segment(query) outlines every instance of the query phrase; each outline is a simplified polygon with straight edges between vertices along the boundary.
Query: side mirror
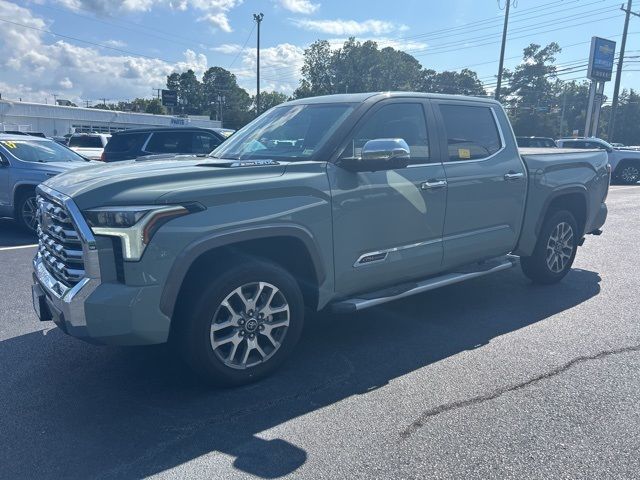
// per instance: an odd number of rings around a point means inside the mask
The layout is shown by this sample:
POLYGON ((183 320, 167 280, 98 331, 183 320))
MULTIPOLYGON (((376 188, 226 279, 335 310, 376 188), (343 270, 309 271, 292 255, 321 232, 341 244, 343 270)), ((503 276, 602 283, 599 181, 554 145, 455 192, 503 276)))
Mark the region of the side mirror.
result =
POLYGON ((345 158, 340 160, 340 166, 348 170, 356 172, 377 171, 404 168, 410 163, 410 148, 404 139, 398 138, 387 138, 385 139, 375 139, 367 141, 362 149, 360 158, 345 158))
POLYGON ((0 153, 0 167, 5 167, 9 166, 9 163, 4 154, 0 153))

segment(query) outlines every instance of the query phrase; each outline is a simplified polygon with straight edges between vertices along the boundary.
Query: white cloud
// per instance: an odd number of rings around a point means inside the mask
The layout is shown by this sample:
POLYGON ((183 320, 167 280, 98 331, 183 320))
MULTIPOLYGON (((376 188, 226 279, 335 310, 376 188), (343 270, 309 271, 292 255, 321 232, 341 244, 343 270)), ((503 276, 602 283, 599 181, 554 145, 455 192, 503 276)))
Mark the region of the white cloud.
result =
POLYGON ((221 44, 221 45, 214 47, 211 48, 211 50, 225 54, 236 54, 242 50, 242 46, 238 44, 221 44))
POLYGON ((81 10, 89 11, 100 14, 111 14, 115 12, 143 12, 148 11, 157 6, 170 8, 176 10, 185 11, 191 8, 202 13, 200 20, 208 22, 217 29, 228 33, 233 31, 228 18, 227 13, 241 4, 244 0, 56 0, 62 5, 74 11, 81 10))
POLYGON ((315 31, 327 34, 336 35, 359 35, 368 34, 381 35, 390 33, 396 31, 405 31, 409 27, 382 20, 369 19, 362 21, 337 19, 329 20, 293 19, 293 24, 306 30, 315 31))
MULTIPOLYGON (((428 47, 428 44, 420 41, 405 39, 395 39, 390 37, 380 36, 362 36, 357 38, 357 41, 362 42, 369 41, 375 41, 377 44, 379 49, 389 47, 409 53, 415 50, 422 50, 428 47)), ((335 50, 341 48, 348 39, 348 37, 341 37, 339 38, 331 38, 327 40, 330 45, 330 49, 335 50)))
MULTIPOLYGON (((0 86, 4 98, 43 101, 49 93, 62 89, 70 100, 95 99, 105 96, 113 100, 149 96, 152 88, 166 84, 166 76, 175 71, 181 72, 191 68, 200 77, 208 67, 206 56, 187 49, 182 60, 172 63, 161 60, 125 55, 104 55, 101 49, 74 45, 64 41, 47 43, 45 33, 25 29, 16 25, 6 24, 0 31, 0 51, 7 53, 0 58, 0 70, 3 78, 0 86)), ((42 20, 34 16, 30 10, 4 0, 0 0, 0 18, 20 18, 20 23, 42 28, 46 26, 42 20)))
POLYGON ((106 46, 116 48, 123 48, 127 46, 126 42, 119 40, 111 39, 100 43, 106 46))
POLYGON ((280 0, 280 5, 285 9, 295 13, 306 14, 311 14, 317 11, 320 7, 320 3, 313 3, 309 0, 280 0))
POLYGON ((205 21, 209 23, 213 26, 218 28, 225 32, 229 33, 233 31, 229 22, 228 18, 224 12, 220 12, 213 14, 211 13, 204 16, 199 20, 205 21))

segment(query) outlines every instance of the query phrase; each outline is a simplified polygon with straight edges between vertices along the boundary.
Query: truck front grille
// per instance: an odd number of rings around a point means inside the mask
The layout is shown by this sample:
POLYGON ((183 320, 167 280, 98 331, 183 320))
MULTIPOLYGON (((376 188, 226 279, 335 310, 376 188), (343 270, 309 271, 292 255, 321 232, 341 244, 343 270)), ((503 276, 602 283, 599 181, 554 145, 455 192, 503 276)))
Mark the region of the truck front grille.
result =
POLYGON ((82 242, 65 207, 40 195, 37 198, 39 210, 39 223, 37 229, 39 240, 39 247, 38 251, 48 272, 57 280, 68 287, 74 287, 85 275, 82 242))

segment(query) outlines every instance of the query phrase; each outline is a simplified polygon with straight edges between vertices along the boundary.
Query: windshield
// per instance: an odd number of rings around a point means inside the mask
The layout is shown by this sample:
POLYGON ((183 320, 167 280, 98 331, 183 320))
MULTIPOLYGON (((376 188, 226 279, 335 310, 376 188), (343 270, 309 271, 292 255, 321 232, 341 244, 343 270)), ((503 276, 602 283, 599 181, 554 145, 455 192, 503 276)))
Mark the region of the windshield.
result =
POLYGON ((236 159, 271 159, 302 160, 310 158, 314 153, 320 149, 331 135, 354 109, 354 104, 337 104, 285 105, 271 109, 233 135, 210 154, 215 158, 236 159))
POLYGON ((69 145, 70 147, 87 148, 103 148, 102 139, 98 136, 74 136, 70 138, 69 145))
POLYGON ((23 140, 7 140, 0 141, 0 145, 15 157, 22 161, 47 163, 52 162, 63 162, 86 161, 83 157, 54 141, 46 140, 23 140))

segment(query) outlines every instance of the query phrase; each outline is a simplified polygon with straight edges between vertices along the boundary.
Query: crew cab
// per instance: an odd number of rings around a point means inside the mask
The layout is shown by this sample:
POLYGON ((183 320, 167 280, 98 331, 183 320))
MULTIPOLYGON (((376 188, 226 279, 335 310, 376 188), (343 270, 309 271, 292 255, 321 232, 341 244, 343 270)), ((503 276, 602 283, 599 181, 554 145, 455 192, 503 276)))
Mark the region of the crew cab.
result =
POLYGON ((610 176, 606 152, 553 149, 518 150, 508 118, 499 103, 489 99, 400 92, 337 95, 294 100, 270 109, 228 139, 207 158, 133 161, 99 166, 54 177, 39 187, 40 247, 34 261, 33 302, 41 321, 53 320, 64 332, 90 342, 115 345, 140 345, 174 342, 195 369, 214 381, 239 385, 268 375, 291 353, 302 332, 306 310, 353 312, 520 265, 525 275, 540 284, 554 284, 565 277, 586 234, 600 234, 607 215, 606 199, 610 176))
POLYGON ((618 148, 599 138, 589 137, 591 138, 569 138, 557 140, 558 146, 566 148, 587 149, 596 149, 603 150, 607 152, 612 171, 612 180, 618 183, 629 185, 635 184, 640 181, 640 152, 629 148, 618 148))

